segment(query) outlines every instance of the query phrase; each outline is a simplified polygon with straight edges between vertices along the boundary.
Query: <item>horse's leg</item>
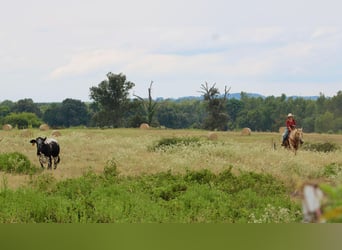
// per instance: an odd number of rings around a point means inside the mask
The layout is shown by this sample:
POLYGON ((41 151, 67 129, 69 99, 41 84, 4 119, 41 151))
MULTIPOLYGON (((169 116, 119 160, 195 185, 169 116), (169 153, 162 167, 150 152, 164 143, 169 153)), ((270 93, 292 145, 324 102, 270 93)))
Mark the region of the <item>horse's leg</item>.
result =
POLYGON ((293 144, 293 140, 292 142, 290 138, 288 140, 289 149, 295 153, 296 155, 296 150, 293 144))
POLYGON ((289 149, 291 149, 291 145, 290 140, 289 138, 286 138, 284 146, 284 148, 289 149))

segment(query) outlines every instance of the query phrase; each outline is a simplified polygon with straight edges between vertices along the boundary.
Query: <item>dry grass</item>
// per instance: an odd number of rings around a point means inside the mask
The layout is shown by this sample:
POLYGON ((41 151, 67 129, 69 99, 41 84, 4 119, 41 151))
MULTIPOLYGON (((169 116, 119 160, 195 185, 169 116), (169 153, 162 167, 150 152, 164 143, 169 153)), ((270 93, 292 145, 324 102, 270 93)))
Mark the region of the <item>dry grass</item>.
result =
MULTIPOLYGON (((200 130, 169 130, 111 129, 106 130, 94 129, 66 129, 62 131, 63 136, 58 138, 61 148, 61 161, 56 171, 50 171, 56 179, 61 179, 78 177, 90 168, 99 173, 102 172, 107 161, 115 159, 118 164, 118 170, 123 175, 139 175, 143 173, 154 173, 169 170, 176 172, 183 172, 187 169, 196 170, 206 168, 218 173, 232 165, 237 174, 241 170, 269 173, 282 179, 291 185, 296 186, 306 180, 316 178, 326 165, 334 163, 342 165, 342 156, 341 151, 330 153, 318 153, 300 150, 296 156, 292 153, 280 147, 281 134, 275 133, 254 133, 250 136, 241 136, 241 132, 216 132, 218 139, 214 141, 207 140, 199 147, 179 146, 167 152, 151 152, 147 148, 163 137, 184 136, 207 138, 209 132, 200 130), (273 144, 277 145, 275 150, 273 144)), ((0 153, 19 151, 24 154, 38 167, 38 160, 36 154, 36 148, 29 143, 30 138, 22 138, 20 130, 15 129, 11 131, 0 131, 0 138, 4 138, 0 143, 0 153)), ((342 147, 342 135, 314 134, 305 134, 305 140, 310 143, 321 142, 334 142, 342 147)), ((0 185, 6 180, 9 187, 14 188, 28 183, 29 177, 22 175, 13 175, 0 173, 0 185)), ((50 136, 49 131, 42 131, 32 129, 33 138, 40 136, 50 136)), ((338 182, 342 180, 334 180, 338 182)))
POLYGON ((31 130, 27 129, 23 129, 20 133, 21 136, 24 137, 29 138, 33 136, 33 132, 31 130))

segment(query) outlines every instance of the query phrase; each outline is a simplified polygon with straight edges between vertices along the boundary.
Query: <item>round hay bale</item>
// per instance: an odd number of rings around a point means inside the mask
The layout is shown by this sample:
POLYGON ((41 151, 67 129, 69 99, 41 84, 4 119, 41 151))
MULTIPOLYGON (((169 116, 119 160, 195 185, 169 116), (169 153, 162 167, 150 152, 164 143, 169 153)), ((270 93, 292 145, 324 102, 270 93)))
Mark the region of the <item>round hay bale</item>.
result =
POLYGON ((279 129, 279 133, 283 134, 285 131, 286 127, 280 127, 279 129))
POLYGON ((23 137, 33 137, 33 132, 31 130, 25 129, 21 131, 20 135, 23 137))
POLYGON ((208 139, 211 140, 217 140, 218 138, 218 134, 213 132, 210 132, 208 135, 208 139))
POLYGON ((149 125, 147 123, 143 123, 140 125, 140 129, 149 129, 149 125))
POLYGON ((12 130, 12 125, 8 124, 4 124, 6 125, 3 125, 2 129, 6 131, 8 131, 12 130))
POLYGON ((57 137, 61 136, 61 132, 57 130, 53 130, 51 134, 51 136, 57 137))
POLYGON ((41 132, 42 131, 46 131, 50 129, 49 128, 48 124, 41 124, 39 128, 41 132))
POLYGON ((251 135, 251 129, 249 128, 243 128, 241 132, 241 135, 251 135))

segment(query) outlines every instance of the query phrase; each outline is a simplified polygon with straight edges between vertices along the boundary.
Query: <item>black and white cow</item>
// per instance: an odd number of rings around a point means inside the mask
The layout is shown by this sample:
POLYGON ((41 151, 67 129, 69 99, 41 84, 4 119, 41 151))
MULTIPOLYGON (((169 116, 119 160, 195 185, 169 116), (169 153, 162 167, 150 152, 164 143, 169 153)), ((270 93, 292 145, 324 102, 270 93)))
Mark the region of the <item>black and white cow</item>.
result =
POLYGON ((51 169, 52 167, 52 158, 54 161, 54 169, 56 169, 57 165, 60 161, 60 157, 59 155, 60 151, 60 147, 56 139, 48 138, 37 137, 36 139, 33 139, 29 142, 37 145, 37 156, 39 157, 39 161, 42 168, 44 168, 44 162, 45 164, 47 159, 48 161, 48 167, 46 168, 51 169))

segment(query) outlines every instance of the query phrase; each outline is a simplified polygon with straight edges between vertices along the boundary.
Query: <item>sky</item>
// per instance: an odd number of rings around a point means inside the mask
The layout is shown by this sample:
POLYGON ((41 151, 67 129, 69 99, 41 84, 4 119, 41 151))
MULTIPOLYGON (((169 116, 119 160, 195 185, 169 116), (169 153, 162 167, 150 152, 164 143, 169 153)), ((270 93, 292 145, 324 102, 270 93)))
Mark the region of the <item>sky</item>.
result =
POLYGON ((234 93, 244 92, 261 94, 267 96, 293 95, 306 96, 316 95, 335 96, 342 88, 342 2, 338 0, 289 0, 285 1, 269 0, 167 0, 127 0, 123 1, 109 0, 0 0, 0 101, 9 100, 15 101, 29 97, 36 102, 60 102, 67 98, 90 101, 90 87, 96 86, 105 79, 108 72, 126 74, 127 80, 136 84, 130 93, 147 98, 149 85, 153 80, 152 97, 176 98, 186 96, 200 96, 201 86, 207 82, 210 86, 214 84, 223 94, 225 85, 234 93))

